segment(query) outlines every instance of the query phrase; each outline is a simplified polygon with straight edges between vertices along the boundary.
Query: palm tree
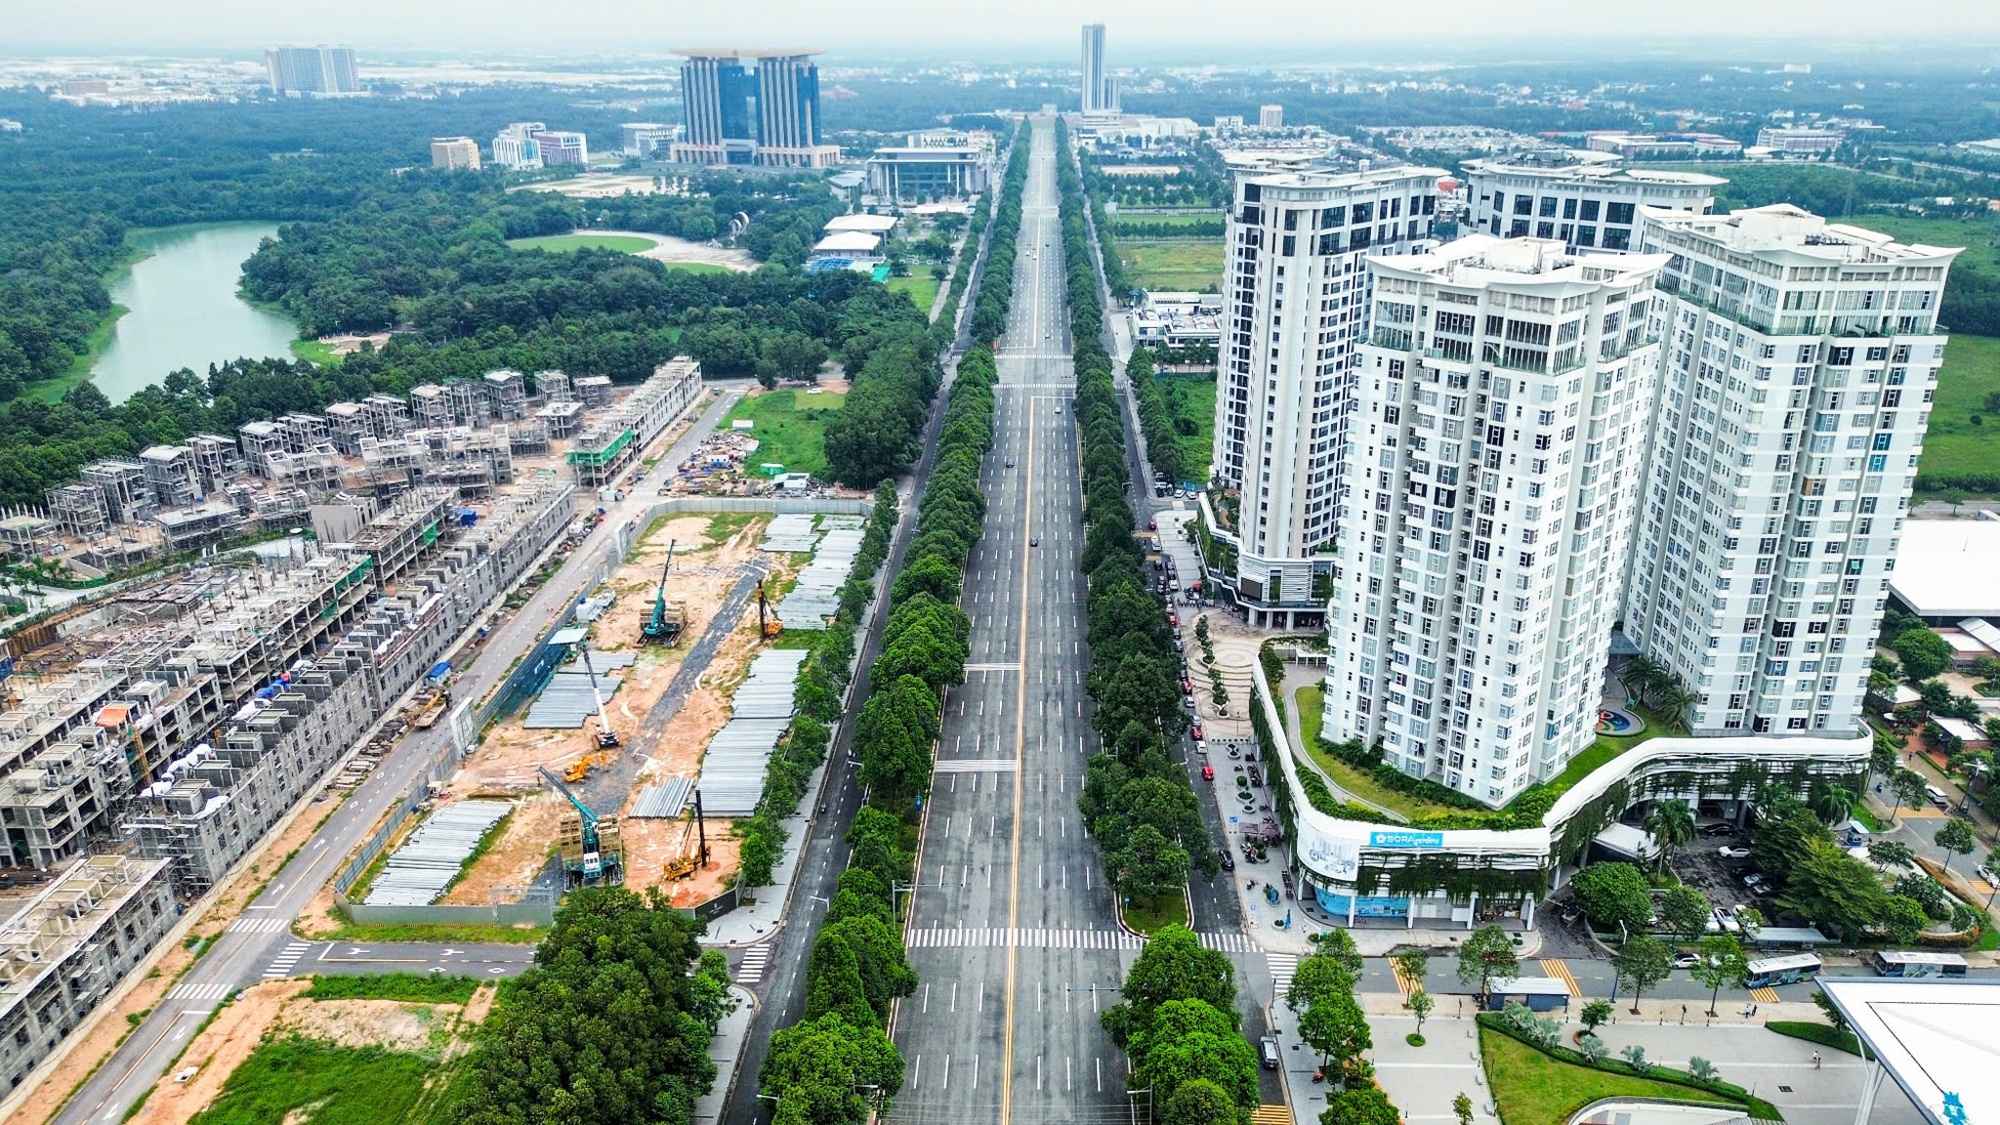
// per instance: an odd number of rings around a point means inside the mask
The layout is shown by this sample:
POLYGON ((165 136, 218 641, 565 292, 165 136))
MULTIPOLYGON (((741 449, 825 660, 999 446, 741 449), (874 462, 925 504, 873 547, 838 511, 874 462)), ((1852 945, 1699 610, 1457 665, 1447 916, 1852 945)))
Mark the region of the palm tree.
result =
POLYGON ((1635 702, 1645 699, 1672 675, 1665 666, 1647 657, 1640 656, 1634 658, 1626 664, 1619 677, 1631 700, 1635 702))
POLYGON ((1857 798, 1853 791, 1839 785, 1826 785, 1815 789, 1808 803, 1813 812, 1828 824, 1837 825, 1850 818, 1857 798))
POLYGON ((1653 838, 1658 848, 1656 861, 1662 870, 1666 868, 1674 852, 1690 843, 1695 838, 1696 826, 1693 810, 1686 802, 1676 799, 1655 801, 1644 817, 1644 828, 1653 838))
POLYGON ((1688 711, 1701 700, 1699 694, 1689 689, 1676 678, 1669 676, 1665 683, 1657 689, 1652 702, 1655 709, 1669 728, 1684 733, 1689 731, 1688 711))

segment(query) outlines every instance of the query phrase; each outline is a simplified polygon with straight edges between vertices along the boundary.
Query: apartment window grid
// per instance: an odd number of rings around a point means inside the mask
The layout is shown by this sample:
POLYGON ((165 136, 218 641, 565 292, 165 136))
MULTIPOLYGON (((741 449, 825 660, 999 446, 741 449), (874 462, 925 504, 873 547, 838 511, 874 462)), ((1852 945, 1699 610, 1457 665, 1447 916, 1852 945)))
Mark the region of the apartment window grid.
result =
POLYGON ((1693 724, 1700 732, 1793 734, 1853 730, 1866 688, 1870 647, 1879 624, 1942 348, 1928 315, 1943 284, 1943 267, 1785 266, 1734 256, 1672 225, 1649 228, 1649 245, 1676 253, 1674 317, 1678 340, 1663 362, 1662 402, 1672 406, 1649 484, 1626 613, 1634 638, 1700 693, 1693 724), (1653 567, 1658 579, 1639 582, 1639 567, 1653 567), (1843 335, 1821 334, 1845 316, 1843 335))

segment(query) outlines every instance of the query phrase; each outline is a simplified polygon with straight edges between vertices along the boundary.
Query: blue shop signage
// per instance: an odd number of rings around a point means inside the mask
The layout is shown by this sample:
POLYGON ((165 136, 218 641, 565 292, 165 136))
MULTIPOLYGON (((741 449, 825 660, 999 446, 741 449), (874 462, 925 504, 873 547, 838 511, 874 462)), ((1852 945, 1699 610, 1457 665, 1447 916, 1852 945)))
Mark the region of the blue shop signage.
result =
POLYGON ((1443 847, 1442 832, 1396 831, 1370 831, 1369 846, 1376 848, 1416 850, 1427 849, 1439 849, 1443 847))

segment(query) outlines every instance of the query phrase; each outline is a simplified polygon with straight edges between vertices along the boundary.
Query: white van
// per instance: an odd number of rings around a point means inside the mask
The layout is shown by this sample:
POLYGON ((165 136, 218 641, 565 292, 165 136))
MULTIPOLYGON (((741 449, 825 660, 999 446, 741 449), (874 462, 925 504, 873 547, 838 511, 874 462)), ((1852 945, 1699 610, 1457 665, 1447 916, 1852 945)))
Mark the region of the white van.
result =
POLYGON ((1942 810, 1948 810, 1950 802, 1948 795, 1940 789, 1934 786, 1926 785, 1926 791, 1927 797, 1931 804, 1942 810))

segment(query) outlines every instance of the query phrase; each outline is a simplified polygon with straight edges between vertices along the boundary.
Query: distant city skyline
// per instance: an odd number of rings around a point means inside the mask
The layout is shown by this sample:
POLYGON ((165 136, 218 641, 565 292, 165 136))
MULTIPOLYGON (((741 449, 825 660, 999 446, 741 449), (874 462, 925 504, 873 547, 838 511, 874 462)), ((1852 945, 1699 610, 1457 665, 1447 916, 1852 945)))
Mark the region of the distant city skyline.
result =
MULTIPOLYGON (((1188 58, 1216 61, 1218 49, 1296 56, 1390 49, 1400 58, 1498 39, 1551 52, 1561 41, 1624 40, 1635 54, 1653 54, 1672 41, 1634 39, 1622 11, 1566 0, 1529 6, 1502 7, 1457 0, 1433 10, 1422 45, 1408 41, 1406 17, 1394 9, 1356 10, 1316 40, 1311 29, 1325 26, 1322 10, 1301 0, 1279 0, 1250 22, 1217 20, 1212 6, 1181 0, 1103 0, 1084 10, 1047 0, 1004 6, 970 6, 937 18, 934 37, 901 6, 873 0, 831 5, 775 0, 754 12, 609 0, 586 0, 538 29, 534 40, 541 57, 567 50, 667 51, 669 41, 734 40, 775 25, 836 50, 908 50, 987 54, 1025 49, 1074 62, 1078 20, 1114 24, 1127 65, 1151 53, 1186 51, 1188 58), (1266 29, 1287 26, 1283 44, 1274 48, 1266 29)), ((420 6, 374 0, 275 6, 239 0, 165 6, 137 0, 79 0, 65 5, 11 5, 8 39, 21 54, 53 50, 179 51, 244 49, 279 42, 333 42, 393 50, 515 48, 515 30, 555 10, 533 0, 437 0, 420 6)), ((1936 38, 1962 44, 2000 38, 2000 8, 1975 0, 1944 0, 1898 12, 1894 29, 1882 29, 1880 7, 1857 0, 1829 0, 1806 14, 1793 5, 1694 0, 1676 10, 1676 26, 1717 28, 1716 42, 1774 38, 1817 49, 1844 40, 1861 50, 1880 49, 1885 38, 1936 38)))

